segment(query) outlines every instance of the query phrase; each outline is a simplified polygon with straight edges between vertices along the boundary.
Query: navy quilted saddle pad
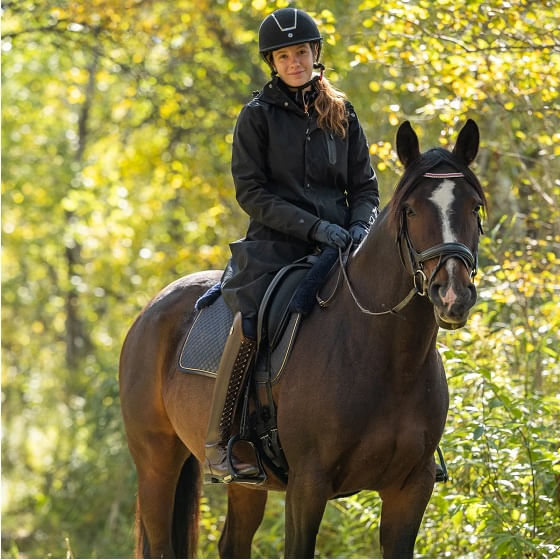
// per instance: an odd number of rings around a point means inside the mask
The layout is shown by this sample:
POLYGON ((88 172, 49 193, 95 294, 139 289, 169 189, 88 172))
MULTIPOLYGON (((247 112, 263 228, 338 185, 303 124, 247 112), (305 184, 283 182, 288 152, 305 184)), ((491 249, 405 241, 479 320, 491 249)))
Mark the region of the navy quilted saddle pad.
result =
POLYGON ((199 311, 183 344, 179 361, 179 368, 186 373, 193 373, 215 378, 219 363, 233 320, 233 314, 221 295, 213 304, 203 308, 199 311))

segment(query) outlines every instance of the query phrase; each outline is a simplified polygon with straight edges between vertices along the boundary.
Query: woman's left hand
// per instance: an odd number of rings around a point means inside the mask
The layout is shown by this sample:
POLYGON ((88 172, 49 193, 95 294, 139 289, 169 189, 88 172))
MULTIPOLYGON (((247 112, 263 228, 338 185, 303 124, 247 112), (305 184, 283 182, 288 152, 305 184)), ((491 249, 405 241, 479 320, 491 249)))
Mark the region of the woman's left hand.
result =
POLYGON ((363 222, 358 222, 350 226, 349 231, 353 241, 353 245, 359 245, 369 231, 368 225, 363 222))

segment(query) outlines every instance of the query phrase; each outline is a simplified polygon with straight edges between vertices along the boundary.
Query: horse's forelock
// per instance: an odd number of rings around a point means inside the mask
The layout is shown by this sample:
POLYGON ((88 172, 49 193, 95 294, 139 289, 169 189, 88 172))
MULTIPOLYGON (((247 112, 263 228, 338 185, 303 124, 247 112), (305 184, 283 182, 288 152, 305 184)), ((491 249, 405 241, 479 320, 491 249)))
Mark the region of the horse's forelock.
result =
POLYGON ((446 149, 438 147, 429 150, 423 154, 405 170, 395 189, 393 196, 388 204, 389 216, 389 221, 392 229, 396 231, 400 224, 401 211, 404 202, 411 194, 418 185, 424 174, 441 164, 447 164, 455 170, 464 174, 467 181, 475 188, 481 199, 485 210, 487 209, 487 204, 483 189, 474 173, 457 159, 458 158, 446 149))

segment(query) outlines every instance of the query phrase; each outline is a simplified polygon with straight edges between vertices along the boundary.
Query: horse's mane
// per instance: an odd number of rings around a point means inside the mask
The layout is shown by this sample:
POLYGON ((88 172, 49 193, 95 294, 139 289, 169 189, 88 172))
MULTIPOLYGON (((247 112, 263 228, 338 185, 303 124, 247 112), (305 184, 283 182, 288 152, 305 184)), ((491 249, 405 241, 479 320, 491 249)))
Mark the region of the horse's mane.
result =
POLYGON ((436 147, 425 152, 417 159, 408 166, 398 183, 391 199, 388 204, 389 220, 392 227, 398 227, 403 203, 410 195, 419 183, 424 174, 436 167, 442 165, 450 168, 455 171, 463 173, 467 182, 473 186, 481 199, 485 211, 487 208, 487 204, 485 194, 479 181, 473 172, 463 163, 459 159, 456 155, 441 147, 436 147))

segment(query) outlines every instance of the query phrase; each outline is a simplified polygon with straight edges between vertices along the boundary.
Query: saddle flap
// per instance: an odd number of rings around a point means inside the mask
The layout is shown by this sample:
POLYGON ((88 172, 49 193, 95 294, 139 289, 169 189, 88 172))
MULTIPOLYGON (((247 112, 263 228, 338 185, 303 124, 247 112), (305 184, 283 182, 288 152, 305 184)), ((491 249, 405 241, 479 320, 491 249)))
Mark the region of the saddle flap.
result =
POLYGON ((307 273, 311 266, 310 262, 297 262, 282 268, 276 275, 267 290, 260 306, 258 316, 258 322, 259 344, 262 339, 267 338, 269 347, 273 349, 277 346, 280 340, 291 315, 289 308, 291 299, 292 299, 297 288, 307 273))

